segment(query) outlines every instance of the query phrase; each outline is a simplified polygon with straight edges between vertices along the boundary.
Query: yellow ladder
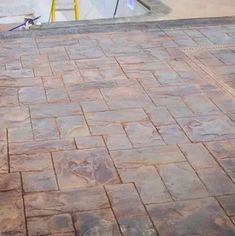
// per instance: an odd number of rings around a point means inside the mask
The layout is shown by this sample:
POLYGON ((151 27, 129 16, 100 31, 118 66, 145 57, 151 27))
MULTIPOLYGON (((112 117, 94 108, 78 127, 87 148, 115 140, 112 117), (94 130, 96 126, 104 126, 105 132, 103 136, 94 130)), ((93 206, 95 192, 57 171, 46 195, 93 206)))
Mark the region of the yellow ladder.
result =
POLYGON ((73 8, 69 9, 68 8, 62 9, 64 8, 58 9, 57 8, 57 0, 52 0, 51 9, 50 14, 49 21, 54 22, 56 21, 56 12, 59 11, 74 11, 75 20, 80 20, 80 12, 79 7, 78 0, 73 0, 73 8))

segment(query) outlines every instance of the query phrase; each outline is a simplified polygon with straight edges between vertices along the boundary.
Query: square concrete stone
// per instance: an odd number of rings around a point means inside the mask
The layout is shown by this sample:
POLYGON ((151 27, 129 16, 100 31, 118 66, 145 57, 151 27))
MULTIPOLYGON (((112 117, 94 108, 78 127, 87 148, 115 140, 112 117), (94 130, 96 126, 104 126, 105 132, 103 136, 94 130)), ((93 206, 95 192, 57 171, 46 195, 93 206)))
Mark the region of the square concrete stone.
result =
POLYGON ((213 116, 188 118, 177 119, 179 123, 185 131, 186 133, 192 141, 206 141, 223 140, 231 138, 235 138, 235 128, 234 123, 227 117, 222 115, 220 116, 213 116))
POLYGON ((223 171, 221 168, 208 168, 206 169, 202 169, 197 171, 197 172, 199 176, 206 186, 208 191, 211 194, 209 195, 215 196, 235 193, 235 185, 231 180, 223 171))
POLYGON ((227 174, 227 176, 228 174, 234 183, 235 183, 235 159, 231 159, 233 158, 229 159, 223 159, 219 160, 219 161, 222 166, 224 170, 227 174))
POLYGON ((74 214, 76 232, 80 235, 88 235, 86 236, 100 235, 121 236, 118 225, 112 212, 110 209, 102 209, 104 210, 99 210, 84 212, 74 214))
POLYGON ((188 143, 190 142, 188 138, 183 131, 177 124, 172 124, 174 125, 158 126, 157 129, 158 131, 162 137, 166 144, 177 144, 188 143))
POLYGON ((75 190, 67 191, 57 191, 43 192, 28 194, 24 196, 25 202, 26 213, 27 217, 39 216, 43 216, 54 215, 55 211, 57 214, 69 212, 84 211, 98 209, 107 208, 109 207, 109 203, 104 190, 102 187, 92 187, 88 188, 79 188, 75 190))
POLYGON ((201 169, 213 167, 218 167, 218 165, 214 158, 213 157, 209 152, 202 144, 198 143, 193 143, 195 144, 182 144, 181 143, 180 148, 189 162, 193 167, 195 170, 201 169))
POLYGON ((87 136, 90 134, 84 118, 83 116, 71 116, 69 117, 62 117, 57 119, 57 122, 59 129, 61 137, 74 137, 87 136))
POLYGON ((47 235, 64 235, 64 233, 70 232, 74 232, 74 230, 71 215, 67 214, 58 214, 60 215, 56 215, 41 217, 35 217, 29 218, 27 219, 27 223, 28 231, 30 236, 47 235))
POLYGON ((127 219, 126 218, 122 219, 123 218, 118 219, 122 233, 125 236, 136 236, 134 235, 143 236, 156 236, 158 235, 153 226, 148 216, 138 216, 127 219))
POLYGON ((26 126, 18 127, 8 128, 8 138, 9 142, 20 142, 29 141, 33 141, 33 133, 31 125, 26 126))
POLYGON ((235 143, 230 141, 231 140, 226 140, 228 141, 214 142, 210 142, 206 143, 206 145, 210 151, 214 156, 216 159, 221 160, 219 159, 235 158, 235 151, 234 153, 235 147, 235 143))
POLYGON ((192 199, 197 198, 204 197, 208 196, 207 190, 194 171, 190 166, 188 163, 184 162, 180 163, 172 163, 163 165, 159 165, 158 168, 160 174, 167 188, 175 200, 186 199, 192 199))
POLYGON ((220 203, 225 210, 228 215, 230 216, 234 216, 235 214, 235 195, 233 194, 234 195, 229 195, 218 197, 217 198, 220 203))
POLYGON ((57 139, 59 138, 59 134, 58 130, 56 126, 55 119, 47 118, 43 119, 34 119, 32 120, 32 124, 34 136, 36 140, 44 140, 53 139, 57 139))
POLYGON ((155 107, 151 109, 145 109, 151 120, 154 124, 154 125, 158 127, 158 126, 167 125, 175 124, 175 121, 169 112, 165 107, 155 107))
POLYGON ((15 235, 24 236, 26 235, 25 222, 22 194, 17 191, 8 191, 6 192, 0 192, 0 235, 15 235))
POLYGON ((128 149, 132 148, 132 145, 128 138, 126 134, 114 134, 112 135, 108 135, 104 136, 104 139, 107 146, 109 150, 115 150, 124 149, 128 149))
POLYGON ((21 189, 21 178, 19 173, 3 173, 5 174, 0 174, 0 192, 3 191, 18 190, 20 193, 21 189))
POLYGON ((44 170, 46 171, 34 172, 23 172, 22 175, 23 183, 23 187, 25 192, 46 191, 53 190, 58 190, 58 187, 56 181, 55 175, 53 170, 44 170))
POLYGON ((124 129, 125 129, 127 134, 129 138, 133 144, 134 147, 143 147, 147 146, 164 145, 164 143, 156 128, 155 128, 151 122, 145 121, 143 122, 131 122, 124 125, 124 129))
POLYGON ((235 234, 235 227, 228 218, 218 204, 215 199, 211 198, 205 198, 207 199, 184 201, 180 201, 173 203, 159 204, 155 204, 147 206, 148 211, 160 235, 165 236, 197 235, 230 236, 235 234))
POLYGON ((161 179, 155 168, 152 166, 142 166, 142 167, 130 169, 122 169, 118 170, 119 173, 121 178, 124 183, 130 183, 134 182, 141 197, 142 201, 146 204, 162 202, 166 202, 171 200, 170 196, 161 179))
POLYGON ((102 148, 98 149, 83 150, 79 150, 66 152, 61 152, 53 153, 53 158, 57 177, 58 179, 60 189, 71 189, 84 186, 89 186, 98 185, 119 183, 119 180, 116 171, 108 154, 106 150, 102 148))
POLYGON ((141 215, 146 215, 145 209, 135 188, 133 184, 120 184, 118 185, 112 185, 106 186, 107 193, 111 203, 113 209, 115 214, 118 219, 126 218, 130 218, 141 215))
POLYGON ((145 148, 139 149, 123 150, 115 151, 111 151, 111 156, 117 168, 131 168, 144 166, 153 165, 164 164, 162 163, 180 162, 185 161, 185 158, 178 148, 178 147, 173 145, 169 146, 162 146, 145 148))

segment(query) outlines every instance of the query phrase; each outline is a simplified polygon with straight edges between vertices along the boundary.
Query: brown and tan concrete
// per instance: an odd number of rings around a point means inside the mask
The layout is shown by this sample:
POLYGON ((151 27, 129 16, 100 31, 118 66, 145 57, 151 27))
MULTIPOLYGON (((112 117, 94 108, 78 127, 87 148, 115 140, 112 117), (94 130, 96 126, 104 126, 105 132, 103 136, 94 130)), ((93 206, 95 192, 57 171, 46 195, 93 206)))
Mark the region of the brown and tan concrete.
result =
POLYGON ((211 26, 163 29, 148 29, 97 33, 67 34, 52 36, 36 36, 1 39, 0 44, 0 235, 34 236, 39 235, 70 236, 81 235, 114 236, 119 235, 132 236, 172 236, 198 235, 211 236, 235 236, 235 100, 234 96, 235 52, 235 24, 211 26))

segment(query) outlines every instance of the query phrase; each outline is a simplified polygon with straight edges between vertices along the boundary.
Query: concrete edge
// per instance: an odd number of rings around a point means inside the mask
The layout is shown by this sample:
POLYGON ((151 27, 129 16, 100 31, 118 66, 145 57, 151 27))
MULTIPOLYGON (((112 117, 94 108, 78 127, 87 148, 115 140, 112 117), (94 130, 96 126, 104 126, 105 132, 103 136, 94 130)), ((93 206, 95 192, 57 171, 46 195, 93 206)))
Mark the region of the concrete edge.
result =
POLYGON ((84 21, 78 21, 54 23, 46 26, 42 25, 41 27, 26 31, 4 32, 0 33, 0 39, 16 38, 20 38, 36 36, 56 35, 65 34, 91 33, 100 32, 128 31, 139 30, 143 30, 152 29, 159 30, 179 28, 189 28, 198 27, 213 26, 235 24, 235 16, 227 16, 225 17, 199 18, 189 19, 165 20, 157 21, 150 18, 144 21, 137 21, 140 19, 132 19, 128 18, 124 20, 120 18, 116 19, 108 19, 84 21))

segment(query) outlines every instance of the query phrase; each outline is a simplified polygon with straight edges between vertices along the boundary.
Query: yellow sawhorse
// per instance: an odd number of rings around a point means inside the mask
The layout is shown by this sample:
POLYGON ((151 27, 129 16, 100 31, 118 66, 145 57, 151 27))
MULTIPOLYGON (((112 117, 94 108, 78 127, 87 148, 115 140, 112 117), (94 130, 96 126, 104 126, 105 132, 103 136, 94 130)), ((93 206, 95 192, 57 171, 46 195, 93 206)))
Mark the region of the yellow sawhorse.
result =
POLYGON ((75 20, 80 20, 80 12, 78 0, 73 0, 73 8, 69 9, 70 8, 61 9, 63 8, 59 9, 57 7, 57 0, 52 0, 51 9, 50 13, 49 22, 55 22, 56 20, 56 12, 59 11, 74 11, 75 20))

